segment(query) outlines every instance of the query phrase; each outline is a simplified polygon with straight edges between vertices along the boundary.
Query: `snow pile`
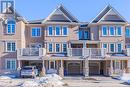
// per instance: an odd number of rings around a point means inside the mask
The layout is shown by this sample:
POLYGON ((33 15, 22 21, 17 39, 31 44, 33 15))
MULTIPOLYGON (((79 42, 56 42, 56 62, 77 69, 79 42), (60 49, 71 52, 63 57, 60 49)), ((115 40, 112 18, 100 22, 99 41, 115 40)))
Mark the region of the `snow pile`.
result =
POLYGON ((130 80, 130 73, 125 73, 121 76, 121 80, 126 81, 130 80))
POLYGON ((34 81, 26 81, 20 86, 23 87, 38 87, 39 85, 40 84, 34 81))
POLYGON ((8 76, 0 76, 0 80, 10 80, 13 79, 8 76))
POLYGON ((60 75, 55 74, 48 74, 44 77, 49 78, 56 80, 61 80, 64 79, 59 76, 60 75))

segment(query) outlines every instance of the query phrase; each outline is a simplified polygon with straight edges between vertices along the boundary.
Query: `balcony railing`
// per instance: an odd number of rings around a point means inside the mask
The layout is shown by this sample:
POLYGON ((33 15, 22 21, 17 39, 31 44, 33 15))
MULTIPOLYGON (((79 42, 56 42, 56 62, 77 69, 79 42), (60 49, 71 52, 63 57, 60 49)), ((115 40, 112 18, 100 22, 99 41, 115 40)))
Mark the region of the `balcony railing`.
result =
POLYGON ((100 48, 68 48, 68 56, 80 56, 92 58, 104 58, 106 54, 106 49, 100 48))
POLYGON ((36 48, 21 48, 23 49, 18 49, 18 53, 17 51, 18 56, 44 56, 46 54, 46 50, 43 48, 38 48, 40 49, 36 48))

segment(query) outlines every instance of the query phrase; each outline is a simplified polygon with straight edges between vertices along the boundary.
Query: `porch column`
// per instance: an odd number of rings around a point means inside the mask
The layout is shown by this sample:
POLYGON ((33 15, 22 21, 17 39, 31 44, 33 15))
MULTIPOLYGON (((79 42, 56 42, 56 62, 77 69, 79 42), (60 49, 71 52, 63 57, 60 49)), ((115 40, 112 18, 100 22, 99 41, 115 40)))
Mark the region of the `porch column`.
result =
POLYGON ((89 60, 86 60, 85 58, 84 70, 84 76, 87 77, 89 76, 89 60))
POLYGON ((21 62, 22 61, 18 60, 18 66, 17 70, 20 70, 21 68, 21 62))
POLYGON ((129 73, 130 73, 130 60, 127 60, 127 68, 126 72, 129 73))
POLYGON ((113 60, 111 60, 110 65, 110 76, 114 75, 113 74, 113 60))
POLYGON ((64 77, 64 69, 63 64, 63 60, 61 60, 60 64, 61 62, 59 70, 59 75, 62 77, 64 77))
POLYGON ((46 74, 45 64, 45 60, 43 60, 42 66, 43 64, 42 69, 42 74, 40 75, 45 76, 46 74))

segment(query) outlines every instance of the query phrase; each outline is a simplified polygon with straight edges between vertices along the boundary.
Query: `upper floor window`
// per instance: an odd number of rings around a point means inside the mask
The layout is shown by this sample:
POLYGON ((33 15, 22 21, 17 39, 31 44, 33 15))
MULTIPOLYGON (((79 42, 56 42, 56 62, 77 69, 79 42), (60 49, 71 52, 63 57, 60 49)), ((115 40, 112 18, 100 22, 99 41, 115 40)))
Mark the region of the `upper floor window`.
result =
POLYGON ((115 27, 111 26, 109 28, 109 34, 110 36, 114 36, 115 34, 115 27))
POLYGON ((130 28, 128 26, 126 29, 126 37, 130 38, 130 28))
POLYGON ((56 52, 60 52, 60 44, 56 44, 56 52))
POLYGON ((62 50, 63 48, 63 52, 67 52, 67 44, 64 43, 63 46, 62 50))
POLYGON ((108 30, 107 26, 102 26, 102 36, 107 36, 108 32, 108 30))
POLYGON ((16 43, 14 42, 7 42, 6 45, 6 51, 9 52, 15 52, 16 50, 16 43))
POLYGON ((16 59, 6 59, 6 69, 9 70, 16 70, 16 59))
POLYGON ((7 34, 15 34, 15 32, 16 24, 14 20, 8 20, 7 25, 7 34))
POLYGON ((89 32, 88 31, 80 30, 79 33, 79 39, 81 40, 85 40, 89 39, 89 32))
POLYGON ((115 50, 115 44, 111 43, 110 46, 110 52, 114 52, 115 50))
POLYGON ((48 28, 48 34, 49 36, 53 35, 53 28, 54 27, 50 26, 48 28))
POLYGON ((116 34, 117 36, 121 36, 122 34, 122 27, 121 26, 117 26, 116 29, 116 34))
POLYGON ((61 34, 61 27, 60 26, 56 26, 55 29, 55 35, 58 36, 61 34))
POLYGON ((33 28, 32 29, 32 37, 40 37, 41 35, 41 28, 35 27, 33 28))
POLYGON ((53 51, 53 47, 52 43, 49 43, 48 49, 49 47, 49 52, 52 52, 53 51))
POLYGON ((122 44, 117 44, 117 50, 118 52, 122 52, 122 44))
POLYGON ((103 48, 107 48, 107 44, 105 42, 103 45, 103 48))
POLYGON ((65 25, 63 28, 62 26, 62 35, 66 35, 64 36, 68 35, 68 29, 65 25))

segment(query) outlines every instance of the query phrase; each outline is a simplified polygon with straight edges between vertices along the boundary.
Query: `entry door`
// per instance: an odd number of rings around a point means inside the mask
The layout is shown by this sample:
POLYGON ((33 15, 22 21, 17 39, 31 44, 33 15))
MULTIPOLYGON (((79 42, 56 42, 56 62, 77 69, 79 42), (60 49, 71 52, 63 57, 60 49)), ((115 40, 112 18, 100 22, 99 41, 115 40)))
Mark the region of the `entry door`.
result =
POLYGON ((55 61, 49 61, 49 69, 55 69, 55 61))
POLYGON ((114 67, 115 65, 114 69, 116 70, 114 70, 116 74, 120 74, 121 67, 121 63, 120 60, 115 60, 114 67))

